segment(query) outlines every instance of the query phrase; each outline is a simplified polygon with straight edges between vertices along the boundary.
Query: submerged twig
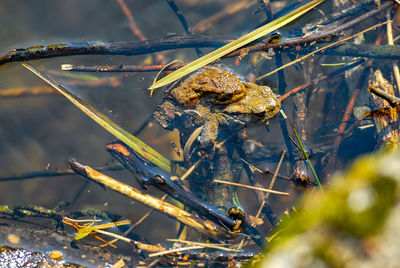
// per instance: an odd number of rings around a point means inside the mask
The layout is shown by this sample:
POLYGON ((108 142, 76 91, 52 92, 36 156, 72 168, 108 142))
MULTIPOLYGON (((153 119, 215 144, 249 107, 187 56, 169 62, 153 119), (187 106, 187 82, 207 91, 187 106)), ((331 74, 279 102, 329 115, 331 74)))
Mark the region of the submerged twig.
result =
POLYGON ((392 108, 400 106, 400 98, 397 97, 373 85, 369 87, 368 90, 369 91, 375 95, 387 101, 392 108))
MULTIPOLYGON (((389 9, 388 9, 386 13, 387 19, 387 31, 388 45, 394 45, 393 34, 392 25, 393 23, 391 19, 391 13, 389 9)), ((393 70, 397 86, 399 93, 400 91, 400 71, 398 66, 396 62, 394 62, 392 63, 393 67, 393 70)), ((399 9, 397 6, 396 13, 399 14, 399 9)), ((399 15, 398 15, 394 17, 398 20, 399 19, 399 15)))
MULTIPOLYGON (((75 175, 76 173, 71 169, 63 169, 61 170, 47 170, 30 172, 16 175, 1 177, 0 178, 0 182, 11 181, 24 180, 40 178, 47 177, 57 177, 75 175)), ((123 167, 119 165, 115 165, 117 166, 109 166, 95 167, 96 170, 103 171, 112 171, 123 170, 123 167)))
MULTIPOLYGON (((154 212, 157 210, 153 208, 151 209, 137 221, 128 228, 124 233, 125 237, 126 236, 130 233, 142 223, 154 212)), ((160 200, 165 201, 168 196, 168 195, 164 194, 160 199, 160 200)), ((108 243, 114 243, 119 239, 117 238, 113 240, 108 243)))
POLYGON ((126 148, 122 149, 123 144, 114 143, 107 146, 106 149, 120 161, 125 166, 130 169, 134 169, 139 182, 145 189, 149 185, 154 186, 192 209, 200 215, 205 217, 235 232, 234 226, 236 226, 236 222, 217 209, 206 202, 201 200, 191 193, 187 191, 179 184, 170 177, 170 175, 163 173, 162 170, 156 169, 156 167, 152 166, 140 159, 138 155, 126 148))
POLYGON ((243 250, 239 250, 228 248, 222 246, 227 244, 221 244, 205 243, 190 241, 179 239, 167 239, 167 241, 176 242, 183 244, 193 245, 197 246, 201 246, 206 248, 210 248, 219 249, 225 251, 234 251, 239 252, 243 250))
POLYGON ((277 68, 272 71, 257 78, 256 80, 259 80, 269 76, 274 73, 285 68, 293 65, 304 60, 309 57, 321 51, 324 51, 343 42, 347 41, 360 35, 365 33, 366 32, 373 30, 384 25, 388 23, 389 22, 384 22, 377 24, 353 35, 327 45, 315 50, 310 53, 306 54, 306 55, 296 59, 284 65, 277 68))
POLYGON ((357 45, 350 43, 344 43, 344 44, 335 48, 330 49, 323 52, 322 51, 317 53, 319 55, 347 56, 354 57, 359 57, 389 59, 396 60, 400 59, 400 45, 384 45, 362 44, 357 45))
POLYGON ((328 75, 324 75, 321 77, 316 78, 311 81, 306 83, 287 92, 280 97, 281 102, 291 96, 300 91, 304 90, 310 86, 318 83, 325 80, 330 77, 333 77, 357 66, 365 62, 365 60, 358 60, 343 67, 335 71, 334 71, 328 75))
POLYGON ((179 9, 174 0, 166 0, 168 4, 173 11, 175 15, 176 15, 184 29, 187 35, 188 34, 192 34, 191 30, 190 30, 187 22, 181 10, 179 9))
POLYGON ((15 88, 1 89, 0 92, 0 98, 15 98, 29 96, 34 96, 51 95, 55 95, 57 94, 55 90, 50 87, 44 86, 36 86, 34 87, 19 87, 15 88))
MULTIPOLYGON (((285 150, 282 154, 279 162, 275 172, 268 188, 271 191, 274 184, 281 166, 283 160, 286 153, 285 150)), ((266 202, 269 196, 270 192, 267 192, 265 195, 261 205, 255 217, 258 218, 259 218, 260 214, 264 207, 267 202, 266 202)))
POLYGON ((326 167, 327 173, 328 171, 327 176, 330 176, 330 173, 335 163, 339 147, 343 139, 343 135, 350 117, 352 111, 355 104, 355 102, 360 92, 360 89, 356 89, 353 93, 352 97, 351 97, 347 106, 340 125, 337 132, 337 137, 333 146, 333 151, 331 156, 328 162, 326 167))
POLYGON ((288 196, 290 194, 286 192, 285 192, 268 189, 258 187, 236 183, 227 181, 217 180, 213 180, 213 182, 227 184, 241 187, 256 190, 271 193, 275 194, 288 196))
POLYGON ((183 256, 187 259, 194 260, 207 260, 211 262, 223 262, 235 260, 246 261, 250 260, 252 258, 257 255, 256 253, 247 251, 230 253, 230 252, 223 251, 211 252, 211 253, 196 251, 198 252, 191 252, 187 253, 183 256))
POLYGON ((70 161, 71 167, 79 174, 103 186, 127 196, 159 211, 201 232, 211 236, 216 237, 223 234, 228 235, 215 225, 211 228, 209 227, 211 223, 196 218, 191 214, 179 208, 159 199, 149 195, 141 193, 140 191, 128 185, 122 183, 93 169, 88 166, 85 166, 75 161, 70 161))
POLYGON ((189 246, 187 247, 175 248, 167 250, 160 252, 149 254, 149 257, 155 257, 159 256, 166 255, 173 253, 181 252, 189 250, 198 249, 204 248, 204 246, 189 246))
POLYGON ((192 30, 195 33, 201 33, 205 32, 208 28, 212 27, 216 23, 224 18, 232 16, 241 11, 253 3, 248 3, 251 1, 245 0, 241 0, 237 2, 227 6, 226 8, 212 16, 203 20, 193 27, 192 30))
POLYGON ((144 41, 147 40, 147 39, 137 25, 131 12, 124 1, 125 0, 116 0, 117 2, 120 6, 124 14, 128 20, 129 22, 129 27, 134 36, 136 36, 140 41, 144 41))

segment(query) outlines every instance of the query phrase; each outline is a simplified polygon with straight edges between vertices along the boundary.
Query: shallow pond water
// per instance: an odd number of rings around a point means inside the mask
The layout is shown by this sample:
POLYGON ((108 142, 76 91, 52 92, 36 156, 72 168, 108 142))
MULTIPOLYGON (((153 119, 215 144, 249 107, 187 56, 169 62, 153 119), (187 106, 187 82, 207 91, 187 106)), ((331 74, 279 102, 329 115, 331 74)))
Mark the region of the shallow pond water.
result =
MULTIPOLYGON (((0 178, 35 171, 55 170, 69 168, 68 159, 75 159, 92 166, 100 166, 111 162, 111 156, 104 150, 104 146, 115 139, 65 99, 55 94, 33 96, 0 98, 0 178)), ((283 101, 282 106, 299 131, 321 180, 326 183, 327 174, 342 169, 351 163, 358 155, 374 151, 378 147, 374 127, 358 128, 373 121, 357 121, 352 113, 337 152, 333 148, 344 112, 356 89, 361 90, 355 103, 356 108, 371 107, 371 99, 367 90, 369 73, 363 76, 365 61, 360 66, 320 82, 316 86, 308 87, 301 101, 306 108, 306 114, 295 113, 303 104, 295 103, 292 96, 283 101), (335 152, 338 156, 328 171, 324 169, 335 152)), ((95 41, 126 41, 139 40, 130 32, 128 20, 116 1, 49 1, 4 0, 0 4, 0 54, 3 55, 15 48, 64 42, 95 41)), ((133 132, 143 125, 163 98, 163 94, 158 92, 150 99, 148 89, 157 73, 71 73, 77 76, 71 77, 60 71, 60 63, 110 65, 131 64, 144 65, 152 59, 150 54, 130 57, 101 55, 94 56, 86 55, 43 59, 32 61, 35 66, 43 67, 45 72, 77 94, 126 129, 133 132)), ((68 210, 73 211, 91 207, 107 211, 136 221, 149 210, 145 206, 110 191, 105 191, 94 183, 87 185, 87 181, 79 176, 62 176, 18 181, 0 182, 1 205, 19 205, 30 204, 52 208, 62 201, 74 201, 68 210)), ((301 158, 301 153, 286 138, 287 134, 282 129, 278 116, 271 119, 267 127, 262 124, 246 129, 246 134, 253 142, 247 146, 247 161, 261 169, 275 170, 282 152, 290 147, 291 153, 285 157, 280 172, 283 176, 292 177, 294 171, 293 164, 301 162, 310 181, 315 182, 314 177, 301 158)), ((172 33, 184 34, 183 28, 166 1, 139 1, 125 1, 140 28, 148 39, 157 39, 172 33)), ((315 56, 285 70, 285 87, 280 76, 276 74, 257 83, 268 84, 278 95, 337 70, 342 66, 321 66, 330 63, 349 63, 355 60, 351 57, 329 56, 315 56)), ((265 12, 254 12, 260 7, 255 1, 248 1, 247 5, 239 12, 217 22, 202 34, 211 35, 236 36, 253 29, 265 20, 265 12)), ((275 60, 265 53, 220 61, 219 67, 229 70, 246 80, 259 76, 275 68, 275 60)), ((17 62, 0 66, 0 91, 31 87, 47 87, 44 83, 17 62)), ((177 226, 175 221, 155 212, 147 221, 136 229, 135 233, 142 239, 153 244, 162 243, 167 238, 175 237, 177 226)), ((171 139, 179 146, 179 134, 161 128, 155 122, 137 136, 170 159, 181 160, 170 146, 171 139)), ((227 1, 183 1, 176 1, 191 26, 196 25, 204 19, 227 7, 227 1)), ((305 188, 283 179, 278 179, 273 189, 289 192, 290 197, 270 196, 270 206, 279 215, 292 205, 305 188)), ((328 0, 321 7, 279 31, 284 39, 296 35, 300 29, 332 12, 332 3, 328 0)), ((260 205, 252 190, 238 189, 238 199, 248 215, 255 215, 260 205)), ((178 58, 188 62, 197 57, 195 49, 184 49, 161 53, 169 61, 178 58)), ((239 156, 233 155, 234 180, 244 184, 248 182, 239 156)), ((136 181, 129 172, 123 170, 107 173, 124 182, 139 187, 136 181)), ((375 60, 371 62, 372 70, 380 68, 387 71, 389 61, 375 60)), ((267 187, 272 176, 256 173, 256 181, 267 187)), ((272 12, 277 13, 286 5, 292 4, 296 1, 286 1, 272 4, 272 12)), ((365 21, 365 26, 355 25, 352 33, 373 25, 382 17, 365 21)), ((264 236, 272 228, 265 218, 266 225, 258 227, 264 236)), ((282 57, 285 63, 299 55, 283 52, 282 57)), ((378 33, 370 32, 364 38, 371 40, 378 38, 378 33)), ((156 189, 151 188, 146 192, 157 196, 163 195, 156 189)), ((286 122, 290 137, 294 137, 290 125, 286 122)), ((205 53, 212 49, 206 48, 201 51, 205 53)))

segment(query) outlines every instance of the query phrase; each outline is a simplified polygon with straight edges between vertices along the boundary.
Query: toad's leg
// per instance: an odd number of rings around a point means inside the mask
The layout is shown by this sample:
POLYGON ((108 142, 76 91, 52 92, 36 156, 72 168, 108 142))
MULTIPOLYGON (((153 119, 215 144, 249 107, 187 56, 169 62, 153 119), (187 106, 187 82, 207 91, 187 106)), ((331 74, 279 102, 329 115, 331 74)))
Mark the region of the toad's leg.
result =
POLYGON ((218 135, 219 125, 219 123, 218 116, 214 114, 208 114, 207 117, 203 126, 203 129, 200 134, 198 138, 198 140, 202 147, 208 147, 213 146, 213 144, 216 140, 218 135))
POLYGON ((187 160, 190 158, 191 148, 196 139, 199 141, 201 147, 203 148, 207 147, 211 147, 215 141, 218 135, 218 127, 219 123, 218 118, 214 115, 210 114, 212 115, 207 115, 208 118, 204 122, 203 126, 197 128, 190 136, 185 144, 183 152, 184 159, 187 160))
POLYGON ((194 142, 199 136, 202 131, 204 126, 202 126, 195 129, 188 139, 184 146, 183 153, 184 160, 186 161, 190 159, 191 149, 192 146, 194 142))

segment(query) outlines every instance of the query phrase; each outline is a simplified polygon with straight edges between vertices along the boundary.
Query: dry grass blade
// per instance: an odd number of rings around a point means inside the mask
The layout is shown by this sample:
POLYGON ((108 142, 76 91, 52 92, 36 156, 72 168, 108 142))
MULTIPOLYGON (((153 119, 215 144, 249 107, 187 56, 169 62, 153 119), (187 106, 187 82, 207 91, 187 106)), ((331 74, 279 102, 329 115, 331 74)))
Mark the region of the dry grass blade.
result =
POLYGON ((310 10, 325 0, 313 0, 292 12, 265 25, 260 27, 255 30, 224 46, 196 60, 174 72, 166 76, 155 83, 150 87, 151 90, 166 85, 175 81, 180 78, 204 66, 237 49, 248 44, 277 29, 289 23, 310 10))
POLYGON ((92 106, 85 102, 61 85, 39 71, 31 65, 24 62, 22 65, 53 87, 93 120, 117 138, 123 142, 139 154, 149 161, 153 163, 169 173, 171 172, 170 161, 145 143, 128 132, 92 106))

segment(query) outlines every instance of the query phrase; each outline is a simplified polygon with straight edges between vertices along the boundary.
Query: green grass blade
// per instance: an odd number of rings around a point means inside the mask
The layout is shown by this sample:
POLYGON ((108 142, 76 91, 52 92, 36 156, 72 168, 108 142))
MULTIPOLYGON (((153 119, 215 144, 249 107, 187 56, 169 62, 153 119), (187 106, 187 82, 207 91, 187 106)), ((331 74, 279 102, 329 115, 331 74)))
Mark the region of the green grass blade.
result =
POLYGON ((95 108, 78 97, 61 85, 50 78, 43 74, 31 65, 26 63, 21 64, 49 84, 81 110, 97 123, 113 135, 131 148, 150 162, 158 166, 169 173, 171 172, 171 164, 169 160, 156 151, 139 139, 134 136, 114 122, 95 108))
POLYGON ((323 191, 323 189, 318 177, 312 164, 310 160, 309 159, 307 152, 306 152, 299 136, 295 128, 294 127, 293 123, 288 119, 289 122, 295 135, 298 142, 300 146, 301 150, 303 154, 306 159, 306 161, 310 168, 321 191, 323 191))
POLYGON ((335 67, 336 66, 342 66, 347 64, 345 62, 341 62, 339 63, 322 63, 319 65, 324 66, 331 67, 331 66, 335 67))
POLYGON ((154 89, 171 83, 184 76, 206 65, 239 48, 251 42, 256 40, 265 35, 289 23, 294 20, 325 0, 313 0, 292 12, 269 23, 263 26, 262 26, 238 39, 200 58, 162 78, 151 86, 150 89, 154 89))

